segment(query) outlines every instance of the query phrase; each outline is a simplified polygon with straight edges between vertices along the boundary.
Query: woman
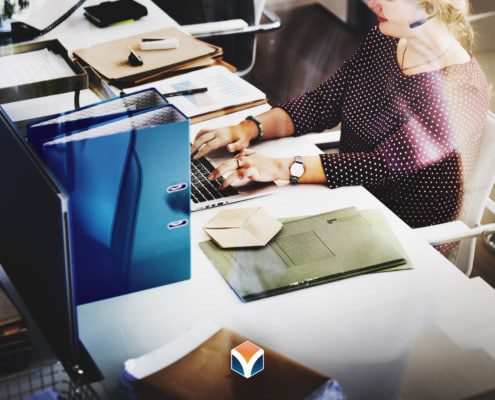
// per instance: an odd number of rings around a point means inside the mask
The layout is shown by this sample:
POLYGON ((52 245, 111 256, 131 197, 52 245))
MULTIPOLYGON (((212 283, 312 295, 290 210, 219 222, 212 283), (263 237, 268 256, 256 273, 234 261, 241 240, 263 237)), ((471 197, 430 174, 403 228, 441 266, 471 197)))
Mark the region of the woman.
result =
POLYGON ((329 79, 314 90, 287 102, 257 117, 251 117, 236 126, 199 132, 191 149, 193 156, 198 158, 223 145, 231 152, 240 152, 235 158, 220 165, 211 175, 211 179, 231 173, 224 183, 225 187, 242 178, 263 182, 283 179, 301 183, 325 183, 331 188, 349 185, 363 185, 413 228, 450 221, 458 218, 462 212, 463 184, 469 177, 479 150, 479 145, 488 108, 488 91, 486 79, 472 55, 473 30, 467 20, 469 5, 467 0, 371 0, 368 5, 376 14, 379 22, 352 57, 329 79), (309 157, 297 158, 269 158, 246 149, 252 141, 316 132, 333 127, 342 123, 340 153, 309 157))

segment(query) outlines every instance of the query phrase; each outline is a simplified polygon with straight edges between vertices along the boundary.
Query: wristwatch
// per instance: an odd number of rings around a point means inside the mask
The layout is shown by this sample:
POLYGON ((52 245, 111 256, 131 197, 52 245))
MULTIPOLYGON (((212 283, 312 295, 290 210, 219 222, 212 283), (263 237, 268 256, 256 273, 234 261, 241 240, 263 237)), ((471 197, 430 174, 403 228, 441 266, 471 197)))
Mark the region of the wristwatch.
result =
POLYGON ((300 177, 304 174, 305 170, 302 157, 300 156, 296 156, 295 159, 290 168, 290 182, 291 184, 295 184, 299 182, 300 177))

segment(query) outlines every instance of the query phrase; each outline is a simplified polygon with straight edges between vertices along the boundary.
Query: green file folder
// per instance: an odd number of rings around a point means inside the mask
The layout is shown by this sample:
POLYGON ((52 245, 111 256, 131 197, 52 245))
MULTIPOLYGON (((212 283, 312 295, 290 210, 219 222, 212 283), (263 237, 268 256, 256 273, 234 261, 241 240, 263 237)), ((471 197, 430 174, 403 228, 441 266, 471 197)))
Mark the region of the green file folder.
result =
POLYGON ((353 207, 340 210, 285 222, 281 231, 263 248, 225 250, 219 248, 211 241, 203 242, 199 245, 241 300, 249 301, 365 273, 400 267, 409 267, 408 262, 394 237, 389 235, 384 235, 375 230, 360 212, 353 207))

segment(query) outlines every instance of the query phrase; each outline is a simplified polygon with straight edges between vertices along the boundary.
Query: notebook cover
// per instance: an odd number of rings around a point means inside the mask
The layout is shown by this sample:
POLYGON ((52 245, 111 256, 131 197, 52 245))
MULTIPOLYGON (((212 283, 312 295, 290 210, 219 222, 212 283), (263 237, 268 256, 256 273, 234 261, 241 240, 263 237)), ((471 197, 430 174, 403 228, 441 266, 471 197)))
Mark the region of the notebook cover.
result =
POLYGON ((214 53, 194 60, 189 62, 168 68, 162 69, 154 73, 139 77, 124 78, 113 82, 116 87, 123 89, 168 78, 180 74, 215 65, 224 65, 220 63, 223 52, 222 49, 216 46, 209 45, 216 51, 214 53))
POLYGON ((131 81, 156 73, 164 69, 169 69, 203 57, 213 55, 217 50, 211 46, 187 35, 176 28, 168 28, 161 30, 150 32, 100 44, 87 48, 76 50, 74 55, 93 67, 97 71, 108 80, 112 81, 125 79, 131 81), (170 50, 142 51, 138 48, 142 38, 162 38, 175 37, 179 40, 179 48, 170 50), (128 64, 128 56, 130 52, 128 46, 142 58, 144 65, 135 67, 128 64))
POLYGON ((128 20, 137 20, 147 15, 148 13, 146 7, 132 0, 118 0, 114 1, 106 1, 94 6, 84 7, 86 17, 91 21, 96 23, 100 27, 105 27, 110 25, 128 20))
POLYGON ((116 87, 123 89, 168 78, 180 74, 215 65, 220 61, 224 51, 219 47, 210 45, 215 51, 214 53, 194 60, 189 62, 161 70, 155 73, 145 75, 144 77, 133 78, 125 78, 112 82, 116 87))

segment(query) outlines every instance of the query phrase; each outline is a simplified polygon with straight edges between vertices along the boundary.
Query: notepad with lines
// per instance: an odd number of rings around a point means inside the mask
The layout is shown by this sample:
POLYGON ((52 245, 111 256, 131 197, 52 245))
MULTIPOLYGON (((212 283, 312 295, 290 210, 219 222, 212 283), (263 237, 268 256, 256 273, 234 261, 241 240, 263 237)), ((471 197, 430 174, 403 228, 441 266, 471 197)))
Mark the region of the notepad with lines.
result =
POLYGON ((285 222, 281 231, 263 248, 249 249, 220 249, 211 241, 203 242, 199 245, 241 300, 248 301, 370 272, 411 267, 403 251, 384 220, 383 216, 378 216, 376 210, 370 214, 376 225, 380 225, 379 231, 354 207, 340 210, 285 222))

